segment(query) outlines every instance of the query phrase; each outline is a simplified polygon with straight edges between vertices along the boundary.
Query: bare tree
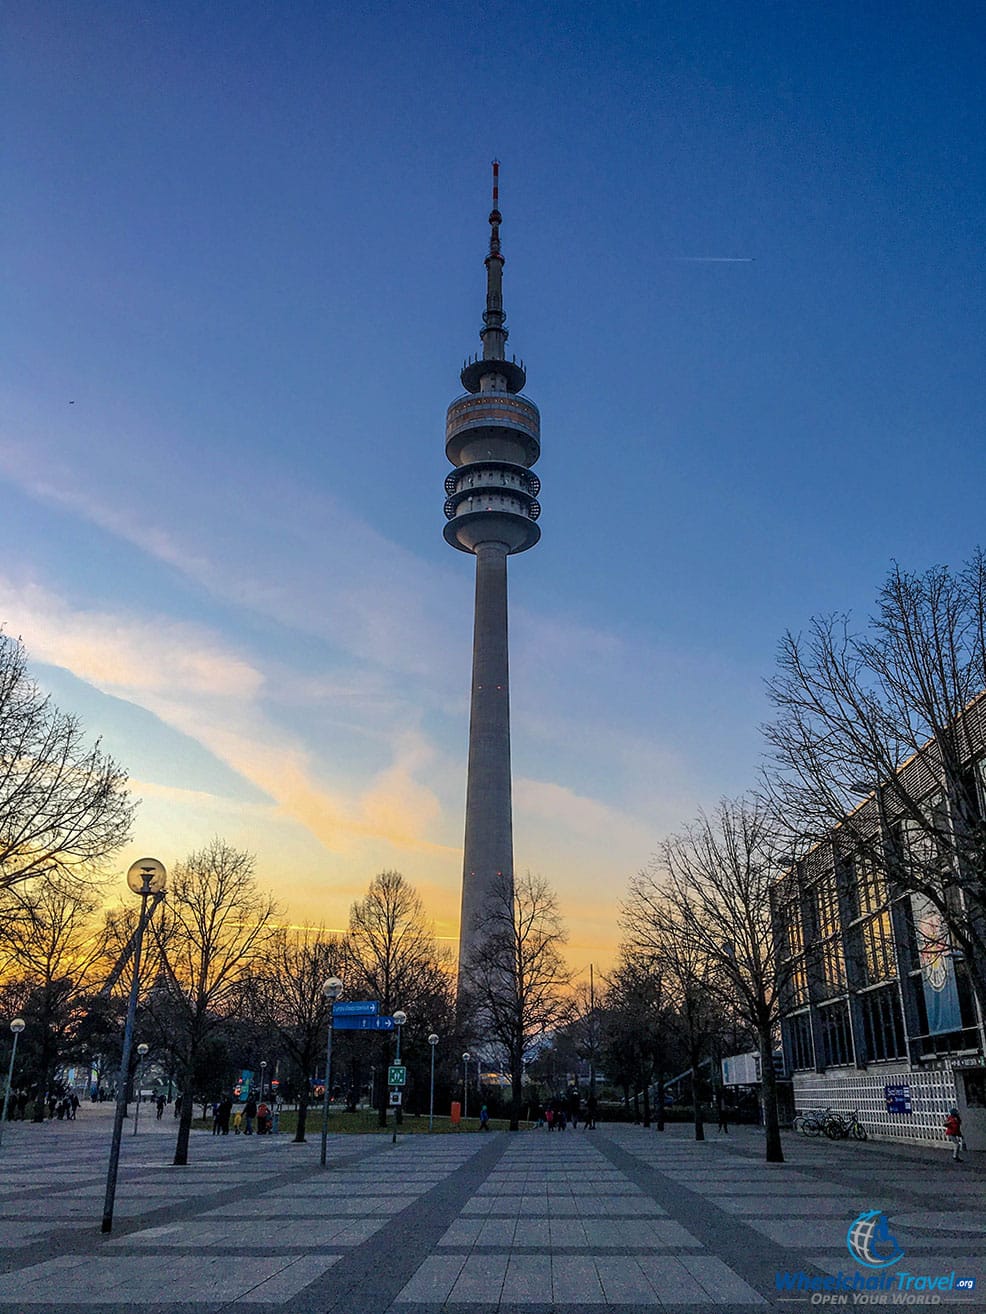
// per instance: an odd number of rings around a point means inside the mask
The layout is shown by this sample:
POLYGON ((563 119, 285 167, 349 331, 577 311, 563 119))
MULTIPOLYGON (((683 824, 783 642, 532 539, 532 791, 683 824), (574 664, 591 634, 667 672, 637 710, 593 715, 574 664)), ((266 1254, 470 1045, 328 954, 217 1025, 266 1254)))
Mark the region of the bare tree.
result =
POLYGON ((704 1140, 701 1089, 701 1066, 710 1054, 713 1040, 721 1026, 722 1013, 715 964, 692 937, 683 933, 678 913, 670 901, 655 891, 647 891, 649 896, 644 902, 633 890, 620 918, 636 952, 651 955, 660 968, 669 1027, 691 1067, 695 1140, 704 1140))
POLYGON ((591 974, 589 982, 579 982, 572 992, 567 1030, 577 1057, 589 1064, 589 1096, 594 1102, 596 1095, 596 1077, 600 1059, 603 1025, 603 1009, 597 997, 594 978, 591 974))
POLYGON ((846 617, 813 618, 804 636, 787 633, 781 643, 778 671, 768 687, 778 718, 764 729, 774 757, 766 786, 781 815, 790 821, 792 846, 818 843, 838 825, 842 838, 889 878, 892 896, 915 891, 935 907, 962 955, 980 1005, 986 1011, 986 829, 981 802, 983 786, 975 767, 986 733, 986 561, 980 550, 959 574, 938 566, 918 576, 894 566, 878 596, 878 611, 865 632, 853 633, 846 617))
POLYGON ((779 1021, 779 1000, 789 971, 778 955, 772 930, 770 894, 781 870, 776 829, 770 810, 762 800, 722 800, 711 817, 702 814, 695 823, 663 843, 659 862, 633 880, 623 922, 636 944, 649 945, 655 936, 664 945, 670 932, 698 960, 706 963, 717 981, 730 993, 730 1002, 755 1031, 760 1055, 767 1161, 783 1162, 778 1116, 776 1079, 773 1064, 774 1037, 779 1021))
POLYGON ((616 968, 607 979, 605 1036, 608 1054, 614 1059, 624 1087, 625 1100, 633 1093, 635 1117, 639 1098, 643 1097, 642 1120, 645 1127, 651 1126, 651 1086, 657 1084, 659 1129, 663 1129, 664 1082, 670 1019, 660 961, 654 952, 623 944, 616 968))
POLYGON ((126 772, 99 747, 87 744, 79 720, 60 711, 29 677, 23 644, 0 633, 0 890, 10 888, 42 875, 49 881, 92 884, 102 862, 128 840, 135 807, 128 793, 126 772))
POLYGON ((503 880, 494 890, 480 925, 477 949, 463 971, 462 980, 470 1007, 486 1037, 503 1048, 511 1077, 512 1093, 510 1130, 518 1130, 523 1097, 524 1062, 536 1042, 564 1023, 569 1016, 571 976, 561 952, 567 939, 556 897, 546 881, 529 873, 514 882, 503 880))
MULTIPOLYGON (((452 997, 451 963, 440 951, 419 895, 399 871, 380 872, 371 883, 366 895, 352 905, 347 940, 346 986, 349 997, 365 996, 377 1000, 386 1015, 399 1008, 409 1016, 403 1037, 409 1053, 419 1053, 432 1027, 447 1035, 452 997)), ((387 1064, 390 1041, 385 1034, 375 1042, 376 1070, 381 1073, 387 1064)), ((385 1083, 378 1081, 377 1103, 380 1125, 386 1122, 387 1100, 385 1083)))
POLYGON ((152 923, 159 956, 157 968, 168 989, 156 997, 168 1013, 183 1096, 174 1164, 186 1165, 192 1113, 193 1082, 196 1065, 217 1029, 231 1016, 243 1012, 243 994, 251 974, 267 950, 273 934, 276 909, 272 896, 257 890, 253 857, 216 838, 205 848, 188 856, 172 873, 168 894, 159 917, 152 923))
POLYGON ((30 1027, 24 1058, 33 1057, 36 1091, 34 1118, 38 1123, 44 1119, 44 1101, 51 1088, 58 1063, 83 1012, 82 1003, 97 978, 97 967, 103 955, 103 933, 94 915, 96 902, 79 888, 60 887, 44 879, 22 883, 5 891, 4 915, 0 920, 0 979, 6 978, 20 996, 20 1007, 30 1027))
POLYGON ((296 1142, 304 1143, 311 1087, 310 1079, 324 1053, 332 1006, 322 991, 326 980, 344 971, 346 948, 340 937, 326 933, 324 926, 306 925, 299 929, 281 928, 270 940, 259 968, 252 976, 249 987, 249 1012, 256 1020, 274 1030, 296 1066, 300 1077, 296 1142))

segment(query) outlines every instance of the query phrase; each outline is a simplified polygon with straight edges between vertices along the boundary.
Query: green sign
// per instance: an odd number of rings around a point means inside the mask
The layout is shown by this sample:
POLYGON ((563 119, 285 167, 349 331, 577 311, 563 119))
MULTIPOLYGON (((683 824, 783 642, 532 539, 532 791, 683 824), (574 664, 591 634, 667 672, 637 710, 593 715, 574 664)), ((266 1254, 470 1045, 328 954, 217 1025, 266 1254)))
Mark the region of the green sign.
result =
POLYGON ((391 1065, 388 1069, 388 1085, 391 1087, 403 1087, 406 1083, 406 1067, 403 1065, 391 1065))

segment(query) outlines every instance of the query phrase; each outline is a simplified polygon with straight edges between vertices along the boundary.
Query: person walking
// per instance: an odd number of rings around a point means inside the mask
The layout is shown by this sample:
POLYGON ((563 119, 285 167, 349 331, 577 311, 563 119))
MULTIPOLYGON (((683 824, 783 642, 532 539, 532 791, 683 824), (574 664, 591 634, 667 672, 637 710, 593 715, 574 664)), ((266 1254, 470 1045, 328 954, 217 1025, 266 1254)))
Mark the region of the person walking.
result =
POLYGON ((219 1104, 219 1109, 218 1113, 220 1132, 224 1136, 229 1134, 230 1126, 230 1120, 232 1109, 232 1098, 228 1095, 224 1095, 219 1104))
POLYGON ((164 1109, 166 1105, 166 1099, 164 1093, 158 1095, 156 1102, 157 1111, 156 1116, 157 1120, 162 1120, 164 1109))
POLYGON ((488 1132, 489 1114, 487 1105, 484 1103, 481 1108, 480 1113, 480 1130, 483 1132, 488 1132))
POLYGON ((957 1109, 952 1107, 945 1121, 945 1132, 947 1139, 953 1143, 953 1161, 961 1163, 960 1150, 965 1148, 964 1140, 961 1129, 961 1118, 957 1109))
POLYGON ((244 1134, 248 1136, 253 1134, 253 1124, 256 1117, 258 1108, 257 1101, 252 1093, 249 1095, 244 1108, 244 1134))
POLYGON ((722 1089, 717 1087, 716 1101, 718 1120, 717 1132, 728 1134, 728 1128, 727 1117, 722 1089))
POLYGON ((598 1102, 594 1093, 589 1095, 587 1103, 587 1113, 584 1125, 584 1129, 594 1130, 596 1127, 596 1117, 598 1106, 598 1102))

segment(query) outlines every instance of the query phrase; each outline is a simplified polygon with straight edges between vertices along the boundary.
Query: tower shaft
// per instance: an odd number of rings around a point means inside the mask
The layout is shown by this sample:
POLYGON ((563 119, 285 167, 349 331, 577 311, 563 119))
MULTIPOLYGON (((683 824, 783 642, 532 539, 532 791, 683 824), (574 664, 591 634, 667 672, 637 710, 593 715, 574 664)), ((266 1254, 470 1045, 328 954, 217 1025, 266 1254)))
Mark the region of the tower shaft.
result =
POLYGON ((507 548, 500 543, 485 543, 477 547, 473 657, 460 936, 460 962, 481 938, 486 912, 493 899, 513 877, 512 804, 509 710, 507 580, 507 548))

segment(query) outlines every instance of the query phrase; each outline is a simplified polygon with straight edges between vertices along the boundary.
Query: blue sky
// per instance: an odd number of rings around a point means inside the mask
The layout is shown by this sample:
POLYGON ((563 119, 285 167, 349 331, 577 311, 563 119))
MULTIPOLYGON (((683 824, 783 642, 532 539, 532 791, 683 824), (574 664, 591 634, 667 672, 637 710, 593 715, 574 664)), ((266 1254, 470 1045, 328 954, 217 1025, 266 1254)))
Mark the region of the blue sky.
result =
POLYGON ((552 879, 570 916, 574 965, 611 955, 621 890, 670 829, 755 780, 776 640, 820 611, 849 609, 864 618, 892 557, 913 568, 963 560, 983 538, 983 7, 972 4, 332 4, 36 3, 8 7, 2 67, 5 174, 2 239, 7 308, 0 331, 0 620, 23 637, 41 678, 129 767, 143 801, 133 848, 171 862, 217 833, 252 850, 293 916, 338 924, 376 870, 397 866, 419 885, 446 936, 458 918, 473 566, 443 542, 443 421, 464 355, 478 348, 491 157, 500 157, 507 318, 543 423, 541 544, 510 563, 516 862, 552 879))

